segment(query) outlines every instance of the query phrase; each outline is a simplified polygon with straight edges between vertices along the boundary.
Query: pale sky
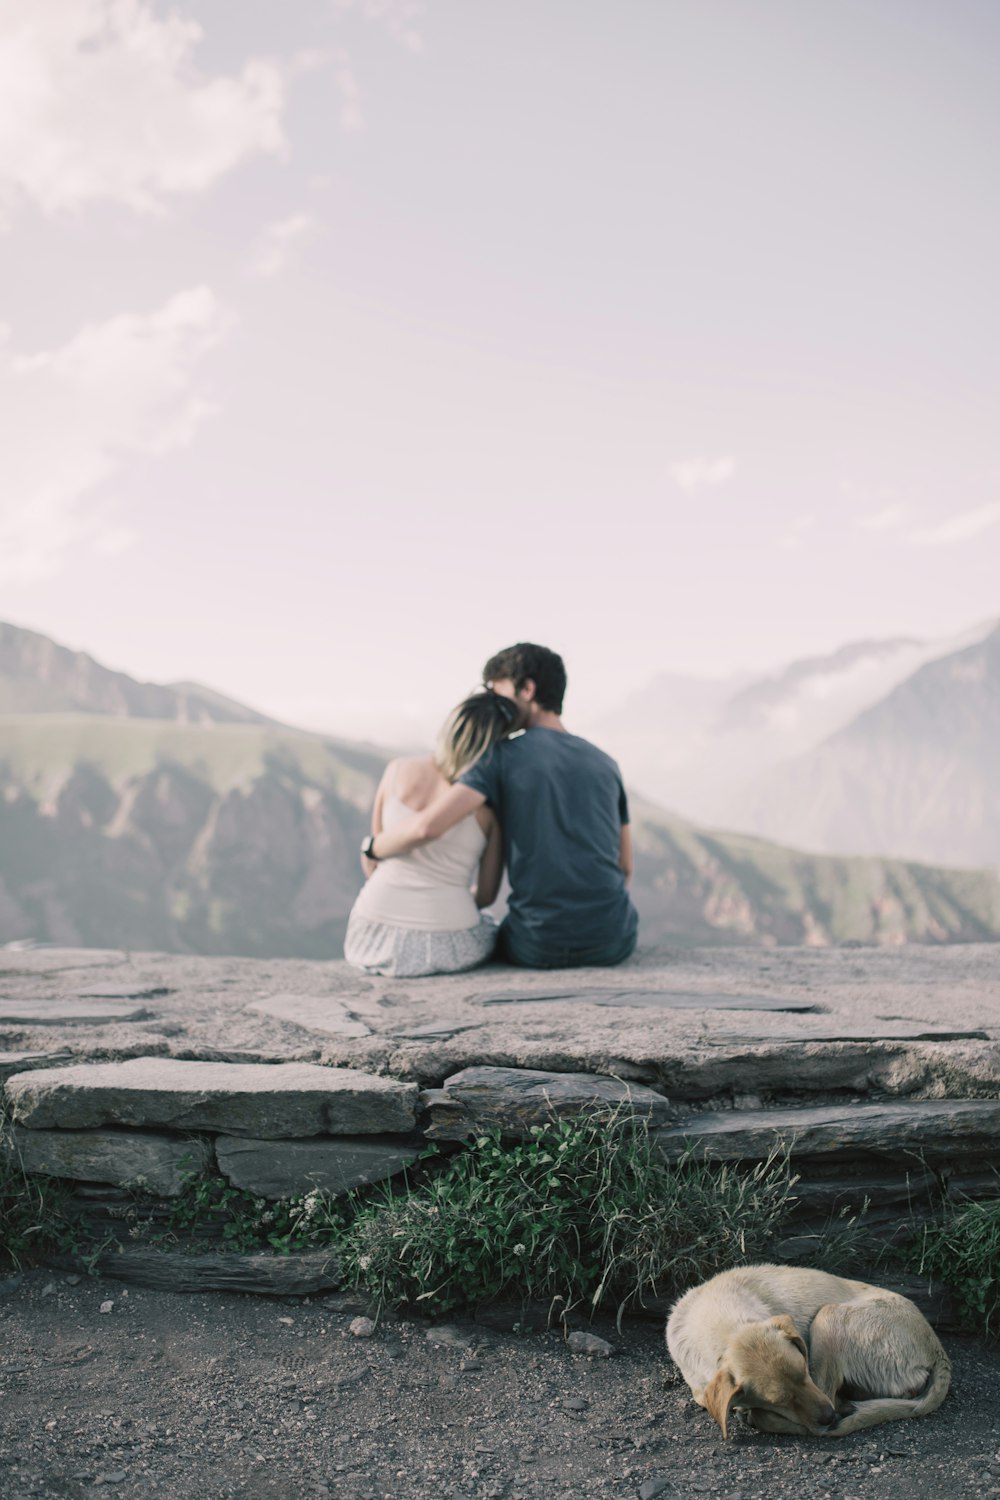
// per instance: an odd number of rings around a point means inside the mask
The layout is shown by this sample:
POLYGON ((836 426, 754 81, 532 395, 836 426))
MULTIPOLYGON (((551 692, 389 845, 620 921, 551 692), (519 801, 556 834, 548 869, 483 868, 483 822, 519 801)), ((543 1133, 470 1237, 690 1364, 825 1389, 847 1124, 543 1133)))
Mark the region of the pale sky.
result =
POLYGON ((1000 7, 988 0, 459 0, 0 0, 0 617, 43 632, 146 680, 195 678, 296 723, 385 740, 440 717, 476 680, 484 657, 518 638, 561 649, 571 671, 568 720, 591 720, 660 670, 718 675, 768 667, 866 636, 948 634, 998 612, 1000 565, 1000 205, 1000 7))

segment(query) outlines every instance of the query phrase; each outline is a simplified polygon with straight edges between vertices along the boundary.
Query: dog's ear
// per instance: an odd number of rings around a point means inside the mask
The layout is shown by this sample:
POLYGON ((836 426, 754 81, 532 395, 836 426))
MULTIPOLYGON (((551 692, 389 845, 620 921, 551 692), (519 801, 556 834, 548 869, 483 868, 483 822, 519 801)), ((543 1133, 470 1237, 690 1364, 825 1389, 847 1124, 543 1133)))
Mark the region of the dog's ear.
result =
POLYGON ((730 1408, 734 1399, 742 1391, 742 1386, 737 1384, 729 1370, 722 1367, 705 1388, 703 1394, 705 1408, 719 1425, 724 1440, 728 1438, 728 1420, 730 1408))
POLYGON ((790 1316, 783 1314, 770 1319, 771 1324, 779 1329, 799 1350, 808 1363, 808 1351, 805 1343, 799 1334, 793 1320, 790 1316))

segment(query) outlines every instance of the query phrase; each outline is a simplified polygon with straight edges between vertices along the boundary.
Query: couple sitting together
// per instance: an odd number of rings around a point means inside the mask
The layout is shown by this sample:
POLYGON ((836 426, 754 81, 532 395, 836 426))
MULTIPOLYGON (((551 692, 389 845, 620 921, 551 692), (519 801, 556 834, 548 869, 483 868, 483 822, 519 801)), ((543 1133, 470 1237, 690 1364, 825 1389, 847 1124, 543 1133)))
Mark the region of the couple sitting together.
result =
POLYGON ((468 970, 494 956, 517 965, 541 968, 618 964, 635 948, 638 918, 626 889, 633 865, 627 798, 616 762, 592 744, 566 731, 560 719, 567 678, 561 657, 544 647, 522 642, 491 658, 484 670, 485 689, 464 700, 447 719, 432 757, 395 759, 387 766, 376 795, 370 836, 361 847, 366 883, 351 912, 345 942, 346 960, 369 974, 411 977, 468 970), (499 928, 482 910, 497 899, 505 865, 510 885, 508 913, 499 928))

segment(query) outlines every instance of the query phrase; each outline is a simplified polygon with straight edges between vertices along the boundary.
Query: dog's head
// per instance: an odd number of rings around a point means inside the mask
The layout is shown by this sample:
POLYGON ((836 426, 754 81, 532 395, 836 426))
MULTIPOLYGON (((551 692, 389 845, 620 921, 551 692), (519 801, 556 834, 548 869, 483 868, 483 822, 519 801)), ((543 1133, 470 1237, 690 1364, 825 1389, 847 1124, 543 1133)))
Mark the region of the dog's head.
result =
POLYGON ((774 1412, 818 1435, 826 1434, 838 1422, 837 1412, 826 1395, 815 1385, 809 1374, 807 1349, 791 1318, 785 1314, 763 1321, 745 1325, 736 1332, 723 1354, 718 1371, 704 1390, 704 1405, 719 1425, 724 1439, 728 1437, 728 1419, 731 1408, 774 1412))

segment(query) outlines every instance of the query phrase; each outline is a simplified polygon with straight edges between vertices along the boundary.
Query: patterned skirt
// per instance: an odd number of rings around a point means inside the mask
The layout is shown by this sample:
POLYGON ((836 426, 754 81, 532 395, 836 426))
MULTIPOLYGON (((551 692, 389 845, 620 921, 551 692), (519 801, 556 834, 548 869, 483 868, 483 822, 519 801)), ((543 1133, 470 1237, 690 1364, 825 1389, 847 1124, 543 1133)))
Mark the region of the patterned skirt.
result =
POLYGON ((349 919, 344 948, 346 961, 366 973, 397 978, 415 977, 458 972, 474 968, 489 959, 495 948, 498 928, 493 919, 483 914, 475 927, 458 931, 428 931, 372 921, 353 913, 349 919))

